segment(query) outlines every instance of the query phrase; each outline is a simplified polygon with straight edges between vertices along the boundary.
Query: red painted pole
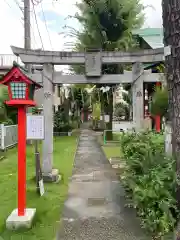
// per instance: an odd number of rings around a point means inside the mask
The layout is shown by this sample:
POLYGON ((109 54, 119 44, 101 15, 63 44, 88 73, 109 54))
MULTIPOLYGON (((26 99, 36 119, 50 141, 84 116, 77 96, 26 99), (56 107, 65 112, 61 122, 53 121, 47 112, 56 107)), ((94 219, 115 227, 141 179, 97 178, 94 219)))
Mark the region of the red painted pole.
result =
POLYGON ((161 120, 159 115, 157 115, 156 117, 155 115, 155 120, 156 132, 160 132, 161 130, 161 120))
POLYGON ((19 106, 18 109, 18 216, 23 216, 25 215, 26 197, 26 108, 23 106, 19 106))

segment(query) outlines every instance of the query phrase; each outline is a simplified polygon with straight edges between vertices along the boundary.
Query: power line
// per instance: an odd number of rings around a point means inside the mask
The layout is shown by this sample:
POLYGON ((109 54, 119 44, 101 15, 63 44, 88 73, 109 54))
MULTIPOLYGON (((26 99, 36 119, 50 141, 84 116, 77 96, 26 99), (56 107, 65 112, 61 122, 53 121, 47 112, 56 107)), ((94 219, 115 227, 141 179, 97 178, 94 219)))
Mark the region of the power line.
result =
POLYGON ((23 13, 23 9, 22 8, 17 0, 14 0, 14 1, 22 13, 23 13))
MULTIPOLYGON (((6 1, 8 0, 4 0, 4 1, 11 10, 13 10, 11 5, 6 1)), ((23 21, 20 19, 18 19, 21 23, 23 26, 23 21)))
POLYGON ((36 6, 41 3, 42 3, 43 0, 32 0, 34 5, 36 5, 36 6))
POLYGON ((11 9, 11 5, 5 0, 4 1, 11 9))
POLYGON ((44 49, 42 38, 39 27, 36 14, 35 10, 35 6, 33 2, 33 0, 31 0, 33 8, 33 12, 35 17, 35 20, 37 27, 38 32, 40 39, 42 47, 43 51, 44 49))
POLYGON ((49 40, 50 42, 51 48, 53 51, 52 43, 49 32, 46 19, 43 8, 42 0, 40 3, 42 12, 43 14, 44 21, 45 25, 48 35, 49 40))
MULTIPOLYGON (((31 22, 30 25, 32 32, 33 37, 35 45, 38 46, 38 44, 37 44, 35 36, 32 25, 31 26, 31 22)), ((24 16, 24 12, 22 8, 17 0, 14 0, 14 1, 24 16)), ((23 26, 24 28, 24 25, 22 22, 23 26)), ((9 4, 8 5, 12 8, 9 4)), ((6 0, 4 0, 4 1, 5 1, 6 0)))

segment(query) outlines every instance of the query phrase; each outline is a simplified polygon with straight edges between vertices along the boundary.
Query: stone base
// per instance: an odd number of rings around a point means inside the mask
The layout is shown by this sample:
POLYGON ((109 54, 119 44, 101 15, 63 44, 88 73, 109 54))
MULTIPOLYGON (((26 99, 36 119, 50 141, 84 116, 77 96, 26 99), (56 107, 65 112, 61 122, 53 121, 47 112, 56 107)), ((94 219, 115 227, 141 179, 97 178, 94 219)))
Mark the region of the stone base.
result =
POLYGON ((61 176, 59 174, 59 170, 57 169, 52 169, 52 172, 48 174, 46 173, 42 173, 44 183, 45 182, 59 182, 57 181, 61 180, 61 176))
POLYGON ((18 211, 17 209, 13 210, 13 211, 9 216, 6 221, 6 227, 8 230, 12 230, 23 229, 23 228, 27 229, 31 228, 32 224, 36 211, 36 209, 32 208, 27 208, 25 211, 25 216, 18 216, 18 211))

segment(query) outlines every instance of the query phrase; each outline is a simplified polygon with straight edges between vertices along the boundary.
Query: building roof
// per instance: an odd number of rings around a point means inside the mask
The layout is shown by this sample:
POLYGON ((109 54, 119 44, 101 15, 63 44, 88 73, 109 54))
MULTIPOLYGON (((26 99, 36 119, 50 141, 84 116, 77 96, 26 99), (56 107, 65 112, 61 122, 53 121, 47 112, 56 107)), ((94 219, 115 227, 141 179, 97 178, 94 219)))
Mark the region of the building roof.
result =
MULTIPOLYGON (((150 48, 154 49, 164 47, 163 40, 163 29, 161 28, 147 28, 143 29, 133 30, 133 32, 132 32, 134 36, 137 36, 141 38, 148 44, 150 48)), ((156 63, 152 64, 152 63, 150 64, 144 64, 144 69, 148 69, 152 67, 156 63)))
POLYGON ((136 35, 140 37, 153 49, 164 47, 163 40, 163 29, 161 28, 146 28, 144 29, 134 30, 133 33, 133 35, 136 35))

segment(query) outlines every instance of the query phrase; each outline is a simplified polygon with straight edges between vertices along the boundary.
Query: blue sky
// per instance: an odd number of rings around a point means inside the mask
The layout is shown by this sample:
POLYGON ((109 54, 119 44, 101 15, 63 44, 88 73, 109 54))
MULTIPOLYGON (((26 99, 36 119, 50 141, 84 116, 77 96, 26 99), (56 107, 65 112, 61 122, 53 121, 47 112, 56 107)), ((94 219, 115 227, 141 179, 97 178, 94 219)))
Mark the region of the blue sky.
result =
MULTIPOLYGON (((51 23, 49 24, 48 24, 52 31, 53 30, 57 31, 64 26, 65 22, 64 17, 52 11, 44 11, 44 14, 47 22, 51 23)), ((44 21, 44 17, 42 12, 41 11, 38 15, 42 21, 44 21)))
MULTIPOLYGON (((59 32, 63 30, 63 28, 65 25, 72 26, 74 20, 70 19, 68 19, 65 17, 53 11, 44 11, 45 18, 49 28, 53 31, 59 32)), ((38 14, 41 20, 44 21, 44 17, 42 12, 41 12, 38 14)))

